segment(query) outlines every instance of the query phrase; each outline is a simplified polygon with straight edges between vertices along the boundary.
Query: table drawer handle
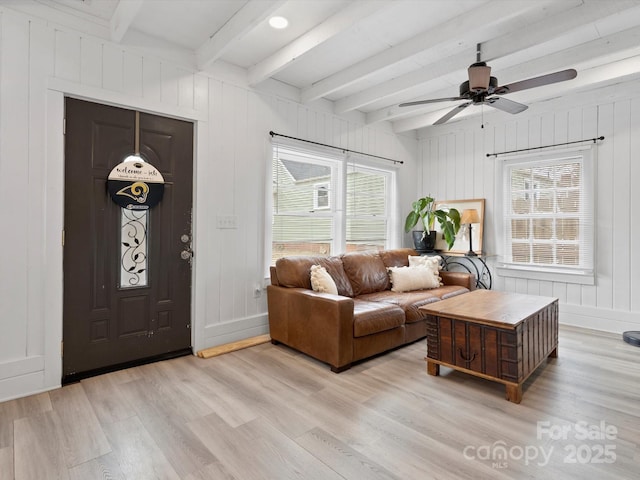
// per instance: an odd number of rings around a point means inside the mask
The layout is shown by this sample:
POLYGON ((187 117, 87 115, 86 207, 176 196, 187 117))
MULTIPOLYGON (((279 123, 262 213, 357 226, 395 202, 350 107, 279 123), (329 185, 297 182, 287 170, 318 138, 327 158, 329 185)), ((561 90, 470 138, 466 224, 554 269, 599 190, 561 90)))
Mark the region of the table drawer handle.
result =
POLYGON ((462 348, 460 346, 459 349, 459 353, 461 358, 466 362, 471 362, 475 359, 477 354, 475 353, 470 357, 472 358, 466 358, 462 348))

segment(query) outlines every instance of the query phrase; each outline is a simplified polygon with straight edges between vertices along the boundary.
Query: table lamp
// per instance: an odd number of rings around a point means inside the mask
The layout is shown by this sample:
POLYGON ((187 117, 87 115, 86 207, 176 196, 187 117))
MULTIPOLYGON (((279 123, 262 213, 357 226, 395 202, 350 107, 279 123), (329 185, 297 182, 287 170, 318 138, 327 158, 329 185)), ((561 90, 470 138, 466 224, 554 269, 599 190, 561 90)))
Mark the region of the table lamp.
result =
POLYGON ((472 247, 472 224, 480 222, 480 218, 476 209, 467 209, 463 210, 460 222, 462 224, 468 224, 469 228, 469 251, 464 255, 469 256, 477 256, 472 247))

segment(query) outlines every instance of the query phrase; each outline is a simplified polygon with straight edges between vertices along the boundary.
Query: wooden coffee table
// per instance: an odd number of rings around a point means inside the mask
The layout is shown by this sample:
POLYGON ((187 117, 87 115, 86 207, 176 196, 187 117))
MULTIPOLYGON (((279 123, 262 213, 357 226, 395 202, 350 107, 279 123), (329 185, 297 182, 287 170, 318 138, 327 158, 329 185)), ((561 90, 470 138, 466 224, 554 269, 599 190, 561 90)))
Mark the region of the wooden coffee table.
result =
POLYGON ((439 375, 439 366, 443 365, 469 374, 506 384, 506 399, 518 404, 522 399, 522 384, 547 357, 557 357, 558 337, 558 299, 547 297, 486 290, 477 290, 424 306, 419 309, 427 314, 427 370, 430 375, 439 375))

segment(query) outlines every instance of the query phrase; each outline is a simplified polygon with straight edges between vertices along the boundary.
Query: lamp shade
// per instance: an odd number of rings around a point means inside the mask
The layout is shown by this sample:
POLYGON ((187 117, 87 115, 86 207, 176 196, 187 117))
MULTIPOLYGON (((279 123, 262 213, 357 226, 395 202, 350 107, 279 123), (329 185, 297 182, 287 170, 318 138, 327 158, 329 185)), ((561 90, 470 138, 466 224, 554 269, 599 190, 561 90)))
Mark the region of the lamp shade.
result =
POLYGON ((488 89, 490 83, 490 79, 491 67, 486 66, 485 62, 482 62, 471 65, 468 69, 469 83, 469 89, 472 91, 484 91, 488 89))
POLYGON ((463 224, 472 224, 479 223, 480 221, 479 215, 476 209, 465 209, 462 213, 460 223, 463 224))

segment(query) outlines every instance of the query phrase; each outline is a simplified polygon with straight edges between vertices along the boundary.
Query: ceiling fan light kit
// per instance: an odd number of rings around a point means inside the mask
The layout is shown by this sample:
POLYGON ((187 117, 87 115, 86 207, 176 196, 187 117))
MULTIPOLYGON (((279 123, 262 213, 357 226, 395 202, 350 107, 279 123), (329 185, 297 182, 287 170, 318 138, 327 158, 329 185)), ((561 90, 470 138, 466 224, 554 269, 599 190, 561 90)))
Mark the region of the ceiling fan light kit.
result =
POLYGON ((506 94, 574 79, 577 75, 576 69, 569 69, 556 72, 515 82, 507 85, 498 86, 498 81, 496 77, 491 76, 491 68, 484 62, 480 60, 480 45, 478 45, 477 62, 468 67, 468 80, 460 84, 459 97, 451 97, 422 100, 401 103, 399 107, 413 106, 440 102, 465 100, 465 102, 455 107, 442 117, 435 121, 434 126, 445 123, 470 105, 487 105, 511 114, 516 114, 526 110, 529 106, 501 97, 506 94))
POLYGON ((485 62, 478 62, 471 65, 468 69, 468 77, 469 75, 468 88, 470 91, 477 92, 488 90, 490 83, 490 79, 493 78, 497 82, 496 77, 490 77, 491 67, 488 67, 485 62))

